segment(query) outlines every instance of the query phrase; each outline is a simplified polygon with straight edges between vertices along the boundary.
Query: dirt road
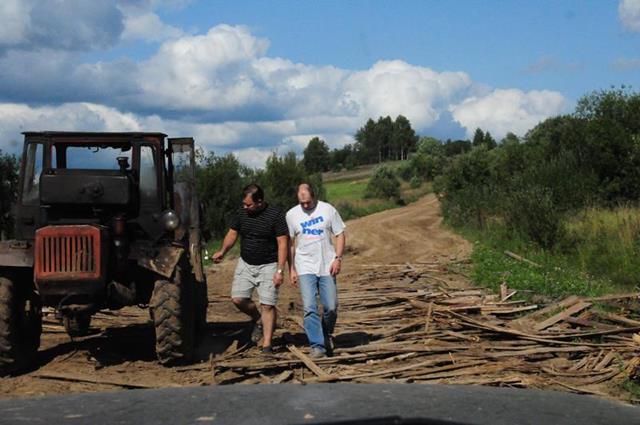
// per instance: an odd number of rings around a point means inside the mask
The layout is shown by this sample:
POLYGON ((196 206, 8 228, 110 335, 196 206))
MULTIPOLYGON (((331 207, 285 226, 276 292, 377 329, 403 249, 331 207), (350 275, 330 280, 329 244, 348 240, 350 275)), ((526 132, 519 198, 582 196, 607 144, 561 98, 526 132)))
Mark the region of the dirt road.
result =
POLYGON ((406 207, 397 209, 389 210, 353 221, 348 224, 348 231, 349 249, 356 255, 348 259, 349 263, 362 264, 377 262, 381 264, 398 263, 414 263, 439 261, 445 264, 449 262, 465 259, 471 251, 471 244, 461 237, 443 228, 438 201, 434 195, 429 195, 406 207))
MULTIPOLYGON (((104 391, 124 388, 120 383, 134 383, 139 386, 159 387, 208 384, 211 380, 198 371, 181 371, 162 367, 155 361, 153 347, 153 332, 147 311, 134 307, 115 312, 100 313, 94 317, 92 324, 93 335, 72 341, 51 314, 45 317, 39 368, 20 376, 1 379, 0 394, 3 398, 92 391, 104 391), (43 375, 78 377, 113 382, 113 385, 60 381, 37 377, 43 375)), ((445 263, 451 258, 462 259, 469 251, 469 243, 441 228, 436 197, 429 196, 404 208, 392 210, 348 222, 349 248, 341 284, 348 285, 350 278, 361 270, 360 264, 402 262, 434 258, 445 263)), ((209 357, 221 354, 242 335, 245 317, 237 312, 227 299, 235 260, 228 259, 221 265, 212 267, 208 272, 210 306, 208 320, 212 329, 198 349, 199 360, 208 361, 209 357)), ((298 292, 288 285, 282 290, 280 308, 292 313, 299 312, 298 292)))
MULTIPOLYGON (((493 340, 481 341, 480 329, 464 331, 464 321, 453 316, 457 332, 441 316, 425 326, 425 312, 413 308, 426 306, 425 297, 430 295, 434 311, 467 311, 469 307, 449 308, 454 299, 476 298, 485 303, 493 297, 470 287, 463 266, 471 250, 468 242, 443 228, 437 199, 432 194, 406 207, 386 211, 347 223, 348 251, 339 283, 342 306, 336 334, 345 342, 338 359, 362 359, 360 366, 333 367, 333 373, 351 373, 355 370, 366 371, 368 367, 396 367, 401 375, 413 367, 404 363, 408 359, 434 354, 433 347, 425 344, 438 338, 439 350, 446 352, 444 361, 453 363, 443 369, 459 368, 451 352, 469 350, 460 356, 469 356, 492 349, 493 340), (388 347, 379 355, 371 356, 372 346, 364 346, 375 339, 379 338, 377 347, 388 347), (448 291, 456 291, 465 296, 453 296, 448 291), (440 302, 436 296, 453 298, 440 302), (475 348, 469 341, 479 342, 475 348), (463 345, 455 345, 462 338, 463 345)), ((130 388, 185 386, 240 382, 299 382, 304 379, 304 370, 286 367, 297 364, 293 353, 288 352, 286 346, 293 344, 306 351, 300 326, 301 310, 297 290, 286 284, 281 291, 279 328, 276 333, 276 342, 281 348, 275 359, 265 359, 256 348, 243 349, 249 335, 246 317, 236 311, 229 301, 230 284, 235 261, 228 259, 208 270, 209 296, 208 331, 199 345, 196 365, 166 369, 156 362, 153 348, 154 334, 146 310, 131 307, 117 312, 102 312, 96 315, 92 324, 93 335, 72 341, 52 315, 46 317, 38 368, 20 376, 0 379, 0 398, 115 390, 130 388), (260 368, 275 366, 274 375, 265 375, 260 368), (214 376, 215 365, 222 374, 214 376)), ((498 323, 495 314, 509 314, 523 308, 520 304, 488 303, 481 308, 494 323, 498 323)), ((504 342, 511 348, 531 350, 532 341, 504 342)), ((505 378, 504 382, 518 383, 534 382, 519 376, 505 378)), ((397 378, 383 369, 371 376, 397 378)), ((569 368, 572 361, 563 358, 564 363, 555 365, 569 368)), ((492 362, 493 370, 499 372, 503 364, 492 362)), ((527 366, 521 358, 516 368, 527 366)), ((591 343, 588 354, 598 349, 591 343)), ((565 347, 565 351, 576 352, 575 348, 565 347)), ((499 383, 504 381, 494 379, 486 383, 499 383)))

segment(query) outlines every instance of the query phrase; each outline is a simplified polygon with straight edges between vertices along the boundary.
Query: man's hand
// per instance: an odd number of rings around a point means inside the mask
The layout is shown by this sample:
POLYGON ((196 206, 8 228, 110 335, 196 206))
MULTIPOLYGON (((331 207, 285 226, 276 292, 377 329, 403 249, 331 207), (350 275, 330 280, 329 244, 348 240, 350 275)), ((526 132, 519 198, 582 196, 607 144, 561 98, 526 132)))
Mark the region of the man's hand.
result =
POLYGON ((222 250, 220 250, 216 252, 211 257, 214 263, 220 263, 222 260, 225 254, 222 250))
POLYGON ((284 278, 283 273, 276 272, 273 277, 273 282, 276 288, 280 286, 284 281, 284 278))
POLYGON ((290 271, 290 280, 292 285, 297 288, 298 286, 298 275, 295 269, 291 268, 290 271))
POLYGON ((330 266, 330 275, 334 277, 338 275, 340 273, 341 269, 341 260, 337 259, 334 259, 330 266))

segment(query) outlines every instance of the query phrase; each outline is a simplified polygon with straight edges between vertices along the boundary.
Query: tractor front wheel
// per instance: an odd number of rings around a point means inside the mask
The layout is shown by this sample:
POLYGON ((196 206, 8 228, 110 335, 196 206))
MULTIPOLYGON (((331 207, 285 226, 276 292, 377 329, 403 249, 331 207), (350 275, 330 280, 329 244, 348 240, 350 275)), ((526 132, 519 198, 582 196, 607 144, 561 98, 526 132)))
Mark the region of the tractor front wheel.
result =
POLYGON ((161 364, 168 366, 189 362, 193 358, 195 342, 195 309, 193 285, 190 285, 190 279, 186 278, 188 274, 178 267, 172 280, 159 280, 155 282, 151 300, 152 316, 155 328, 156 346, 156 353, 161 364))

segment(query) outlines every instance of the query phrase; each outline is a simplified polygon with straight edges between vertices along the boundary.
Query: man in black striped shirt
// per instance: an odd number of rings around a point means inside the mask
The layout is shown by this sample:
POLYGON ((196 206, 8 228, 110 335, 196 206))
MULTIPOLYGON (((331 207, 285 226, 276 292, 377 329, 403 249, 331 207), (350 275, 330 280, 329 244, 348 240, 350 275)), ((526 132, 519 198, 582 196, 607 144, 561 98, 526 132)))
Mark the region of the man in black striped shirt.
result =
POLYGON ((239 310, 250 316, 254 322, 254 329, 251 339, 256 343, 263 337, 262 351, 266 353, 272 352, 271 344, 276 321, 276 307, 279 287, 284 281, 283 272, 288 252, 289 234, 285 216, 282 210, 265 202, 262 188, 254 183, 243 189, 243 205, 231 223, 221 249, 212 256, 214 262, 219 262, 235 243, 239 234, 241 238, 241 256, 236 267, 232 289, 232 300, 239 310), (258 291, 261 307, 260 312, 251 298, 254 288, 258 291))

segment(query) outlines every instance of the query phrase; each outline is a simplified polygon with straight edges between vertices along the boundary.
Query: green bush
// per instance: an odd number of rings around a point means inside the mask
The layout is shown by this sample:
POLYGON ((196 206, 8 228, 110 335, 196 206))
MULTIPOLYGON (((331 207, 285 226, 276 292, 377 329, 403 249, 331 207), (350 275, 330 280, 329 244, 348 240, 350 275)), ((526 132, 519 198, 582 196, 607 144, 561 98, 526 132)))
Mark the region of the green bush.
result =
POLYGON ((399 201, 401 197, 400 192, 400 182, 392 170, 387 166, 381 166, 376 169, 367 186, 365 192, 365 198, 369 198, 392 199, 396 201, 399 201))
POLYGON ((523 234, 543 248, 551 248, 559 241, 563 234, 563 216, 553 199, 552 190, 539 186, 523 187, 523 188, 509 194, 506 203, 505 217, 508 226, 515 231, 523 234))
POLYGON ((398 166, 397 171, 398 176, 403 180, 409 182, 414 176, 414 171, 410 163, 410 162, 407 161, 398 166))
POLYGON ((358 211, 355 206, 351 203, 347 201, 341 201, 336 205, 336 209, 337 209, 340 215, 343 220, 348 220, 359 217, 358 211))
POLYGON ((417 176, 413 176, 415 177, 412 177, 409 183, 410 183, 410 187, 413 189, 416 189, 420 187, 423 183, 424 182, 423 179, 417 176))
POLYGON ((203 229, 205 238, 221 238, 226 231, 229 221, 240 205, 242 188, 251 181, 250 171, 241 165, 235 156, 231 154, 221 157, 216 156, 211 152, 207 157, 200 158, 196 173, 196 181, 199 198, 205 206, 203 220, 203 229))

